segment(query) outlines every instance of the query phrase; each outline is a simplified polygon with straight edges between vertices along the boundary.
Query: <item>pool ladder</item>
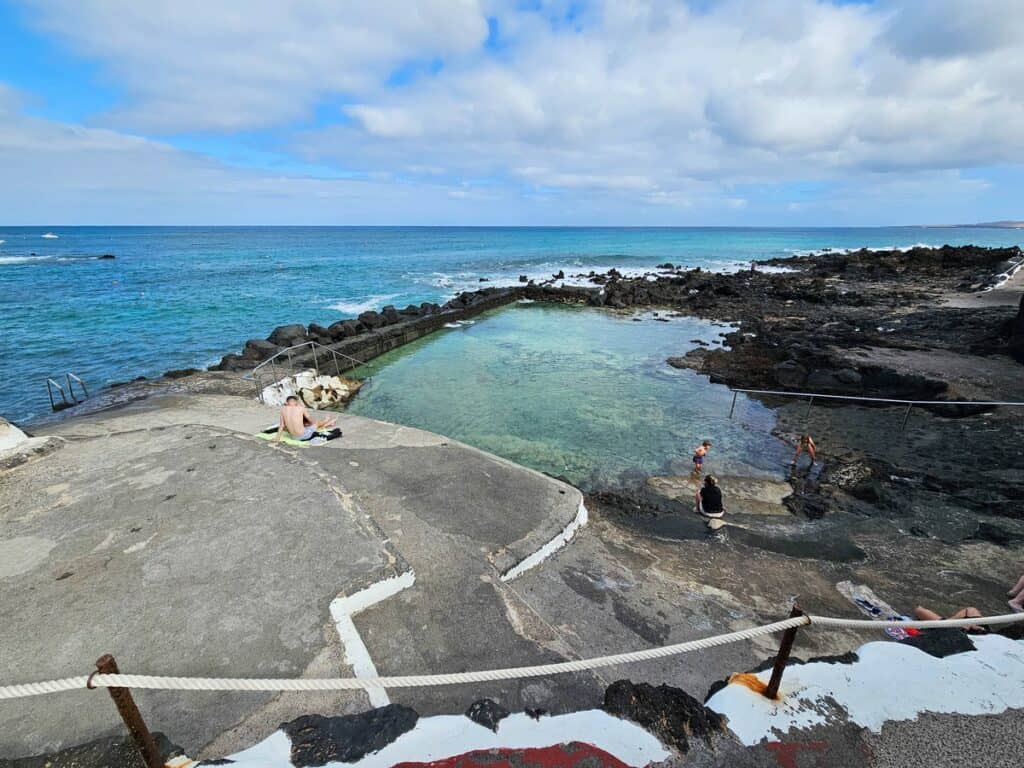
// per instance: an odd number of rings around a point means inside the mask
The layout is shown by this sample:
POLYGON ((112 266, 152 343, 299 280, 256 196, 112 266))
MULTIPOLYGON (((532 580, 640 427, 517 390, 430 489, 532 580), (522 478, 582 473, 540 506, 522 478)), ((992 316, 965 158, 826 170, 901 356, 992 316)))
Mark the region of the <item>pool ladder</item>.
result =
POLYGON ((83 380, 75 374, 68 372, 66 376, 66 388, 51 377, 46 379, 47 390, 52 411, 56 412, 69 408, 82 402, 90 396, 83 380), (77 383, 82 395, 75 394, 74 384, 77 383), (60 401, 56 400, 54 396, 54 390, 59 393, 60 401))

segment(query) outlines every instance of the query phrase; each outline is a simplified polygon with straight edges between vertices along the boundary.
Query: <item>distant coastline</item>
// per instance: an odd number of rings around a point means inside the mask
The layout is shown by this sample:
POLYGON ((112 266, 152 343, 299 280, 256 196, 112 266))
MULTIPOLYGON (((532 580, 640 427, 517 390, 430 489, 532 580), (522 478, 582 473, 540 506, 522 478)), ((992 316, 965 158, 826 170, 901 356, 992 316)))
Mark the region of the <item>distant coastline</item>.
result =
POLYGON ((1009 229, 1024 229, 1024 221, 1005 220, 1003 221, 987 222, 968 224, 953 224, 925 225, 929 228, 986 228, 1009 229))

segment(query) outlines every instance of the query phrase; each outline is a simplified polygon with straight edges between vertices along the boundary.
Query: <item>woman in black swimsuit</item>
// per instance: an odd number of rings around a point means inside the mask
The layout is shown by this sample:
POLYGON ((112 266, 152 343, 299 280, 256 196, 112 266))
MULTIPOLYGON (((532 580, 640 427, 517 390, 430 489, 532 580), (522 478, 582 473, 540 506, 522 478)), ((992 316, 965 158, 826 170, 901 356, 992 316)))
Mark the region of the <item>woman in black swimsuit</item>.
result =
POLYGON ((704 485, 696 492, 696 509, 697 513, 709 518, 722 518, 725 512, 722 497, 722 493, 717 483, 717 479, 712 475, 705 476, 704 485))

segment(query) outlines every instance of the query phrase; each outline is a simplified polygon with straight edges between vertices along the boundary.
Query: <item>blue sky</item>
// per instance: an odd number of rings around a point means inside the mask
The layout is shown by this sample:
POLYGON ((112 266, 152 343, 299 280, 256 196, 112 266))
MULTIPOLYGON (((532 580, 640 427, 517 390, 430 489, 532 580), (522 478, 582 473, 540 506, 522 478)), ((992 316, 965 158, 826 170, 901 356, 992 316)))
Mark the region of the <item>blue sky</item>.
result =
POLYGON ((1024 4, 1010 0, 880 0, 874 3, 815 0, 585 1, 423 0, 411 5, 305 0, 295 3, 95 0, 0 0, 0 206, 5 224, 91 223, 801 225, 948 223, 1024 217, 1019 203, 1024 182, 1024 4))

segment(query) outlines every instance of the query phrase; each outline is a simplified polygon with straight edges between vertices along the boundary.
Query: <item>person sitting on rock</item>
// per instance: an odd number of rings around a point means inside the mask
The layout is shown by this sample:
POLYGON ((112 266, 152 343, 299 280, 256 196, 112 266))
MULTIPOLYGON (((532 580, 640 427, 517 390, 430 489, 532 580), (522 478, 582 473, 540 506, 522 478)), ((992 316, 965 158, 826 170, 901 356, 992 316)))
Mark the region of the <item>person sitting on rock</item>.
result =
POLYGON ((705 477, 703 486, 696 492, 696 512, 704 517, 713 518, 722 518, 725 512, 722 497, 722 493, 716 479, 712 474, 705 477))
POLYGON ((289 395, 281 409, 276 441, 280 442, 285 429, 292 438, 301 441, 308 441, 314 438, 318 430, 333 427, 337 420, 332 418, 316 421, 312 418, 306 408, 296 395, 289 395))
POLYGON ((811 466, 814 466, 816 459, 816 445, 809 433, 803 433, 799 439, 792 465, 797 465, 801 452, 806 452, 811 460, 811 466))
MULTIPOLYGON (((930 621, 951 620, 969 618, 980 618, 984 615, 975 607, 969 606, 961 609, 952 614, 948 617, 943 617, 937 613, 927 608, 920 606, 916 606, 913 612, 915 619, 922 621, 930 621)), ((969 625, 964 628, 968 633, 977 634, 987 634, 988 630, 985 626, 977 625, 969 625)))
POLYGON ((694 471, 695 474, 701 474, 703 470, 703 465, 704 459, 712 445, 712 443, 708 440, 704 440, 702 444, 695 449, 693 457, 694 471))

